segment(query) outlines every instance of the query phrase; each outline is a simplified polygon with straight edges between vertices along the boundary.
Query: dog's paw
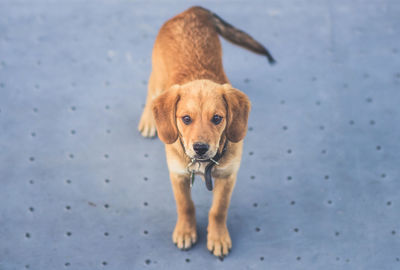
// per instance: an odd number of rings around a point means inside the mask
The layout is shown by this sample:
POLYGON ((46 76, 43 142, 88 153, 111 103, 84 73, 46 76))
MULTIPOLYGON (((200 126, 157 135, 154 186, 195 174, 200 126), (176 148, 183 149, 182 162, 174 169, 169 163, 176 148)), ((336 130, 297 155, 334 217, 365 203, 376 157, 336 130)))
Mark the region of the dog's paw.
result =
POLYGON ((214 255, 218 257, 222 260, 229 252, 232 247, 232 242, 227 228, 226 225, 216 225, 212 226, 209 226, 208 228, 207 243, 207 247, 210 252, 214 255))
POLYGON ((179 249, 183 250, 187 250, 196 243, 197 239, 197 236, 196 227, 185 224, 177 224, 174 230, 172 237, 173 242, 179 249))
POLYGON ((143 114, 139 123, 138 128, 139 131, 143 137, 151 138, 156 136, 156 125, 154 120, 153 117, 146 112, 143 112, 143 114))

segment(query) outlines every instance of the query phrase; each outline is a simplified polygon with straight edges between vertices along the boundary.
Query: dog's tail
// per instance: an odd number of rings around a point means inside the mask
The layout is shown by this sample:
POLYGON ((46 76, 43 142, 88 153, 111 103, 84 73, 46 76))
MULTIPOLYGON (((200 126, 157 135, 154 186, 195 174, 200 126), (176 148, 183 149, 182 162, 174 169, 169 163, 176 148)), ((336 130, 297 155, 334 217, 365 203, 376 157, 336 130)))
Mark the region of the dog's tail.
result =
POLYGON ((264 46, 254 39, 248 34, 236 28, 221 18, 216 14, 202 7, 197 7, 203 10, 210 14, 215 27, 217 32, 223 37, 229 41, 237 45, 245 48, 258 54, 265 55, 267 58, 270 64, 274 64, 276 62, 270 53, 264 46))

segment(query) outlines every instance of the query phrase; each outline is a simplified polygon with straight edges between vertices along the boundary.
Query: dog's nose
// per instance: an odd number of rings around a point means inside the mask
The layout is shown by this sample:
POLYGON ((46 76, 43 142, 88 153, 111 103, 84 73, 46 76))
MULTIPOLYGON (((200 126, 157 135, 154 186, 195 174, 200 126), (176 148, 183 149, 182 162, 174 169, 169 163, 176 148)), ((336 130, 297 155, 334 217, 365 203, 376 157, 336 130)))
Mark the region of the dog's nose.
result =
POLYGON ((199 156, 200 154, 200 156, 204 154, 208 151, 209 147, 209 145, 204 143, 203 143, 198 142, 193 145, 194 152, 195 151, 199 156))

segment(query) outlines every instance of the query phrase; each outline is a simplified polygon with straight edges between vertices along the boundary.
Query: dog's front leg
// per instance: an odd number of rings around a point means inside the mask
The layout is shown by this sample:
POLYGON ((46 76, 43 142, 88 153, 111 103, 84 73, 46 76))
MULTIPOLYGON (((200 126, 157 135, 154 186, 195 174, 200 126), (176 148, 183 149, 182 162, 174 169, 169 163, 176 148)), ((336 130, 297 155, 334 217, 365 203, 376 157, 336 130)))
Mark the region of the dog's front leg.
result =
POLYGON ((235 174, 227 178, 215 178, 215 185, 213 193, 213 201, 212 206, 209 213, 209 218, 207 242, 207 248, 216 256, 222 258, 228 254, 232 246, 232 244, 228 229, 226 224, 228 208, 229 207, 231 195, 235 184, 236 178, 236 174, 235 174))
POLYGON ((177 221, 172 237, 173 241, 179 249, 189 249, 197 240, 196 226, 195 209, 193 202, 191 198, 189 178, 188 176, 170 173, 171 182, 176 202, 177 210, 177 221))

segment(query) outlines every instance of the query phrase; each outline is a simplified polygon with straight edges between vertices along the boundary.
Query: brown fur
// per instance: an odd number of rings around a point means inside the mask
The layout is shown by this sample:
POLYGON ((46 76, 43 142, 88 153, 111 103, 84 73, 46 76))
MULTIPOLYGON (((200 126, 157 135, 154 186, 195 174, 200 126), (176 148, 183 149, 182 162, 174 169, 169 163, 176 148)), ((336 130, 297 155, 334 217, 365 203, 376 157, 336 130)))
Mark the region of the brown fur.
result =
POLYGON ((228 140, 226 152, 212 172, 214 180, 213 202, 209 214, 207 247, 215 255, 221 257, 227 255, 232 245, 226 223, 228 209, 241 159, 243 139, 246 133, 250 103, 246 95, 230 85, 222 66, 222 52, 215 21, 215 15, 200 7, 193 7, 167 21, 160 30, 154 45, 152 59, 152 71, 149 82, 147 100, 138 128, 144 137, 153 137, 157 130, 159 137, 165 144, 167 159, 172 186, 176 202, 178 218, 172 238, 174 243, 181 249, 188 249, 196 242, 197 236, 194 204, 191 198, 189 182, 189 170, 195 170, 196 174, 204 176, 205 163, 187 168, 191 158, 196 155, 192 145, 197 142, 208 143, 209 149, 205 155, 209 158, 222 151, 222 147, 228 140), (215 124, 210 121, 216 113, 223 117, 221 123, 215 124), (193 120, 189 125, 183 124, 182 117, 188 115, 193 120))

